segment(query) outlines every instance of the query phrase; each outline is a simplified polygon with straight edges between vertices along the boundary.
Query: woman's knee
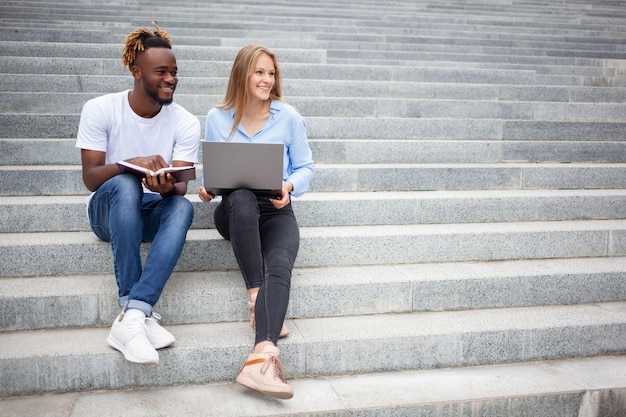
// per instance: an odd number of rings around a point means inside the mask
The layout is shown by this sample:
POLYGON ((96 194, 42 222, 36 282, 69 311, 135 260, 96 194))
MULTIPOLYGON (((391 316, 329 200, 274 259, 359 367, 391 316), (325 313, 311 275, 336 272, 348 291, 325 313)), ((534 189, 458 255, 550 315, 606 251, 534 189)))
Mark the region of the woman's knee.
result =
POLYGON ((237 205, 244 204, 252 204, 256 205, 257 203, 256 195, 252 191, 245 189, 239 189, 234 191, 229 195, 228 200, 230 202, 237 205))

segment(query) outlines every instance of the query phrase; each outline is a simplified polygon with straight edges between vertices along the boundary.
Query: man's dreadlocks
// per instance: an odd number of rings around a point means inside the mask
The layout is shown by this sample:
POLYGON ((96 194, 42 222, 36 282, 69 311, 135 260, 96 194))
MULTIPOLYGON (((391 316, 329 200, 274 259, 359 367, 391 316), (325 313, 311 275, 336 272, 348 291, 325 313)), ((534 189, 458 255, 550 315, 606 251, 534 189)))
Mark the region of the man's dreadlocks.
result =
POLYGON ((122 64, 130 69, 134 64, 137 58, 138 53, 152 47, 165 47, 171 49, 171 40, 167 32, 159 28, 155 22, 152 23, 156 30, 153 32, 152 30, 145 27, 140 27, 126 36, 122 57, 122 64))

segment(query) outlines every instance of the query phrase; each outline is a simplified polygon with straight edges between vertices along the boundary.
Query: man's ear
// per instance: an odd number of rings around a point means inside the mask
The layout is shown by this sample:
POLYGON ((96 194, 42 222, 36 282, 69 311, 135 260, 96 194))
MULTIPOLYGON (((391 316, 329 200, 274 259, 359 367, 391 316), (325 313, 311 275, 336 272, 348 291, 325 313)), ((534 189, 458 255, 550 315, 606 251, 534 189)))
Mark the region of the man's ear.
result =
POLYGON ((130 67, 130 71, 132 74, 135 79, 141 78, 141 69, 136 65, 134 65, 130 67))

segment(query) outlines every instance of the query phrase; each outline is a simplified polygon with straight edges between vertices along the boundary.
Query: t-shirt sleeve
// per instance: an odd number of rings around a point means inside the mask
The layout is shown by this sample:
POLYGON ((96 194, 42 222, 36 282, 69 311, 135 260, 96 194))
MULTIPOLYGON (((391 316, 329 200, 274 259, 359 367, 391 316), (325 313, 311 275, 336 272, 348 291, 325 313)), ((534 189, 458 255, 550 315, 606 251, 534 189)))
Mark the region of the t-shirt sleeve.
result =
POLYGON ((201 133, 201 126, 198 118, 186 111, 181 109, 182 110, 177 117, 178 127, 176 131, 176 138, 172 154, 172 160, 177 160, 194 163, 197 163, 198 159, 198 152, 201 133))
POLYGON ((109 131, 108 124, 106 117, 107 112, 103 109, 99 100, 93 99, 85 103, 82 110, 78 129, 76 147, 78 148, 106 152, 109 131))

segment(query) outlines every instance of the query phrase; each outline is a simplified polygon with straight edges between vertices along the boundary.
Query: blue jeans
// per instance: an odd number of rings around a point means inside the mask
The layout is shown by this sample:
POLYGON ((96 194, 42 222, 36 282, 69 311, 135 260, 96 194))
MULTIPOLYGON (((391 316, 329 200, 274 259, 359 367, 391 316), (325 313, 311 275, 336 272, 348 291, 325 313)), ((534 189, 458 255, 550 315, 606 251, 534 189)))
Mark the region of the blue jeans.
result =
POLYGON ((255 344, 268 340, 276 344, 283 324, 289 302, 291 275, 299 247, 300 236, 299 229, 291 204, 281 209, 277 209, 272 205, 267 196, 258 196, 248 190, 241 189, 224 196, 215 211, 214 217, 217 230, 224 238, 231 241, 234 253, 247 288, 259 288, 255 308, 256 332, 255 344))
POLYGON ((184 196, 174 196, 163 198, 158 194, 144 193, 140 180, 135 176, 128 174, 120 174, 103 183, 91 198, 88 207, 88 212, 91 228, 98 238, 111 243, 120 306, 125 309, 132 308, 139 309, 149 316, 174 268, 182 251, 187 232, 193 219, 193 206, 184 196), (141 249, 141 242, 152 242, 145 264, 142 270, 141 249))

